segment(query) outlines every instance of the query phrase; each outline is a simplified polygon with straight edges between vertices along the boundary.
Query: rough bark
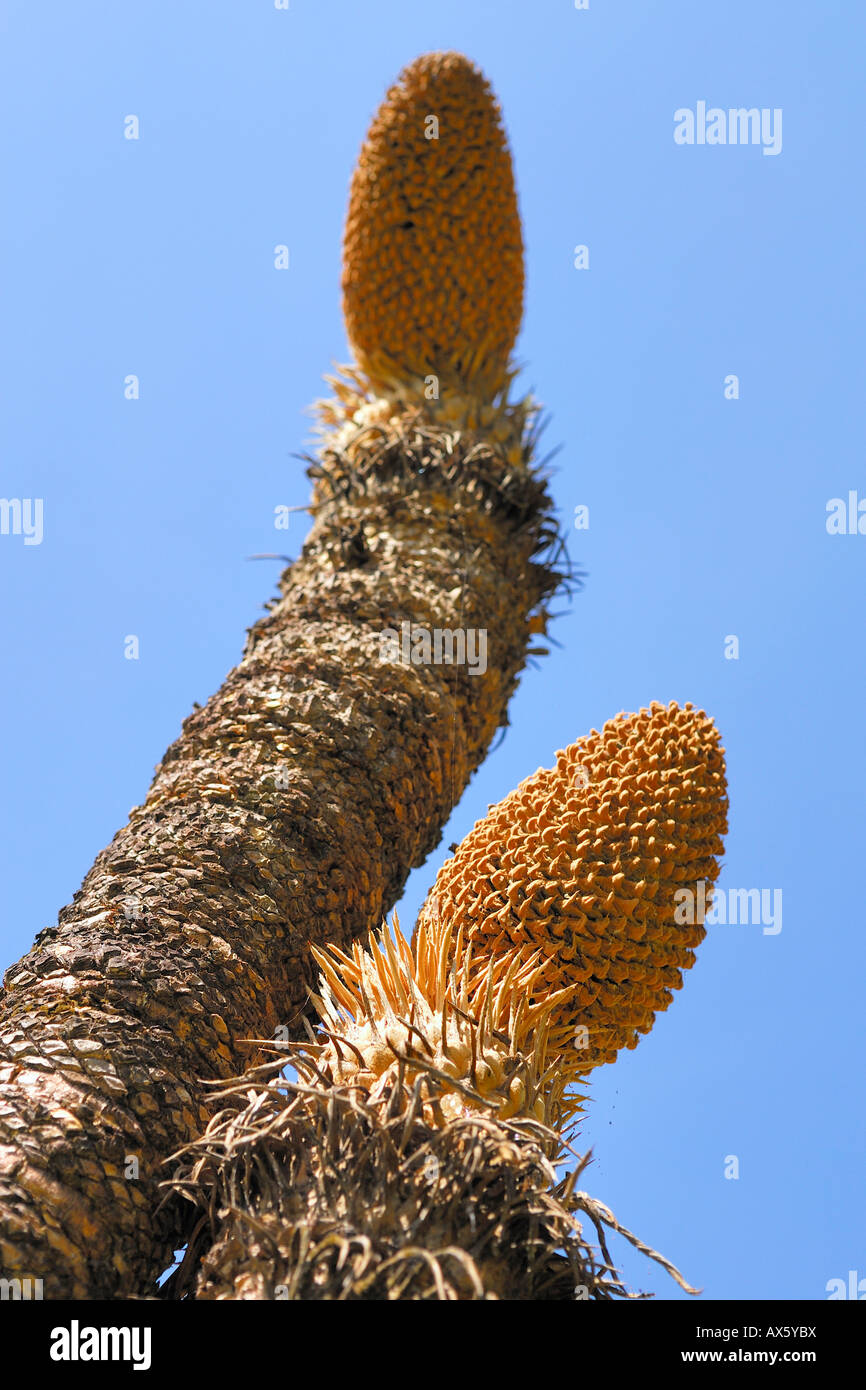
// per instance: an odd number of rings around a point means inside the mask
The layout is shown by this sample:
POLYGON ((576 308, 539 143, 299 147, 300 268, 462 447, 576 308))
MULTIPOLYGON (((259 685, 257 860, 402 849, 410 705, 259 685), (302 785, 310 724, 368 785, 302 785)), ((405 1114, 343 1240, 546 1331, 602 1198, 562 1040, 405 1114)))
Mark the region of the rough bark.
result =
POLYGON ((343 944, 381 921, 409 874, 436 845, 446 818, 501 724, 535 624, 529 618, 557 583, 544 557, 555 535, 544 485, 524 466, 510 467, 478 437, 446 435, 409 421, 340 452, 333 450, 316 467, 316 518, 300 557, 281 578, 282 597, 251 630, 242 661, 207 705, 190 715, 159 767, 147 798, 98 858, 72 902, 7 976, 0 1000, 0 1274, 43 1278, 46 1298, 127 1296, 149 1290, 183 1230, 176 1207, 158 1208, 166 1158, 202 1130, 204 1082, 236 1074, 253 1060, 244 1039, 271 1037, 279 1024, 296 1036, 314 976, 308 942, 343 944), (455 666, 381 664, 379 633, 406 620, 429 627, 487 629, 487 668, 483 676, 455 666))

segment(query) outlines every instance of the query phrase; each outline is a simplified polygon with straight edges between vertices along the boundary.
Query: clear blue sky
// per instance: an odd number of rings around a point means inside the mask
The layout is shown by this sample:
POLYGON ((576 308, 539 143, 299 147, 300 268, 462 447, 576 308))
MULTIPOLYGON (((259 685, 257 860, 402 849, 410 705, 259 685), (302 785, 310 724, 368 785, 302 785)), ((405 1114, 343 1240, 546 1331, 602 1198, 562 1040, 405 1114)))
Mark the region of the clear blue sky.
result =
MULTIPOLYGON (((78 886, 93 858, 144 795, 155 765, 191 707, 219 687, 277 578, 278 565, 244 559, 258 551, 298 551, 307 518, 290 534, 273 530, 274 506, 304 503, 308 485, 293 454, 310 438, 306 405, 322 392, 321 373, 347 355, 339 305, 340 242, 349 174, 372 112, 402 65, 430 48, 459 48, 484 67, 505 108, 528 245, 528 307, 518 355, 551 416, 547 441, 560 444, 554 495, 567 527, 577 504, 590 505, 590 530, 572 533, 571 551, 589 581, 552 629, 562 646, 522 678, 506 739, 470 784, 431 862, 412 876, 400 913, 409 926, 448 843, 557 749, 615 714, 660 699, 691 700, 717 718, 728 752, 732 822, 721 886, 783 890, 782 932, 749 925, 712 927, 682 992, 637 1050, 596 1073, 582 1143, 596 1152, 586 1186, 713 1297, 824 1297, 828 1279, 866 1272, 863 1207, 863 582, 866 536, 828 536, 826 502, 866 486, 863 432, 863 12, 852 4, 788 0, 573 4, 296 0, 282 13, 268 0, 149 0, 148 4, 6 0, 2 20, 3 235, 2 496, 44 499, 43 543, 1 535, 3 687, 2 963, 17 959, 78 886), (698 104, 783 110, 783 149, 674 144, 674 110, 698 104), (290 246, 290 270, 273 269, 274 244, 290 246), (124 377, 140 376, 140 400, 124 400, 124 377), (590 247, 589 270, 572 267, 576 243, 590 247), (140 117, 140 140, 122 138, 127 115, 140 117), (739 376, 740 400, 724 399, 726 375, 739 376), (126 635, 139 636, 140 660, 124 659, 126 635), (723 656, 729 634, 740 638, 739 660, 723 656), (738 1156, 740 1178, 725 1180, 726 1156, 738 1156)), ((631 1283, 679 1297, 668 1278, 616 1243, 631 1283)))

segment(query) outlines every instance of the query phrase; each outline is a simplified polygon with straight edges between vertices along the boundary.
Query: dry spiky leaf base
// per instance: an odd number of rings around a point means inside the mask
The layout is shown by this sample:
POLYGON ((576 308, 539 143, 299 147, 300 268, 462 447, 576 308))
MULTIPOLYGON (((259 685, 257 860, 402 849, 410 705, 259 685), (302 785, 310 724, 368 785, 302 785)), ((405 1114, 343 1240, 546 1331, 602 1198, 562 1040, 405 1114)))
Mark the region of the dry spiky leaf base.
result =
POLYGON ((324 1042, 305 1045, 329 1083, 359 1087, 373 1101, 388 1093, 400 1074, 412 1085, 418 1078, 420 1102, 430 1122, 443 1123, 483 1104, 496 1119, 533 1118, 558 1131, 568 1125, 583 1101, 570 1084, 575 1078, 547 1055, 548 1019, 569 992, 538 989, 546 974, 544 957, 491 956, 481 964, 459 934, 455 944, 450 925, 437 918, 421 921, 411 947, 401 934, 395 912, 393 932, 371 933, 367 950, 354 942, 350 956, 336 947, 311 950, 321 969, 321 996, 314 996, 324 1042))
MULTIPOLYGON (((559 1137, 538 1121, 492 1119, 479 1092, 475 1108, 443 1125, 428 1122, 420 1101, 421 1075, 410 1086, 403 1072, 374 1104, 359 1088, 291 1083, 275 1073, 285 1065, 286 1056, 247 1075, 220 1095, 225 1104, 202 1138, 187 1150, 185 1167, 173 1184, 201 1213, 183 1263, 163 1288, 164 1297, 216 1300, 601 1300, 642 1297, 626 1289, 608 1254, 605 1228, 621 1233, 644 1254, 660 1263, 684 1289, 694 1293, 671 1264, 618 1224, 609 1209, 575 1188, 587 1160, 560 1181, 554 1167, 568 1155, 559 1137), (579 1219, 583 1215, 595 1226, 599 1249, 585 1239, 579 1219)), ((433 1095, 442 1082, 429 1075, 425 1084, 433 1095)))

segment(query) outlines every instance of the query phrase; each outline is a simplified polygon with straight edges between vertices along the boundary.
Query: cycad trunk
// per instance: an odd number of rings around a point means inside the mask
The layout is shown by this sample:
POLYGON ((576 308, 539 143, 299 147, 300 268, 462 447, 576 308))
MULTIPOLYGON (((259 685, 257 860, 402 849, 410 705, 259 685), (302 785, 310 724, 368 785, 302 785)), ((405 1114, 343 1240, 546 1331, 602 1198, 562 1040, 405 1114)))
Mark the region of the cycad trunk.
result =
POLYGON ((510 467, 480 437, 448 435, 410 422, 371 432, 369 445, 326 455, 318 473, 316 519, 301 556, 282 577, 282 598, 251 631, 243 660, 208 704, 190 716, 160 765, 146 801, 98 858, 73 901, 6 977, 0 1009, 0 1273, 43 1278, 46 1297, 120 1297, 149 1289, 182 1232, 176 1208, 157 1211, 165 1158, 199 1132, 205 1118, 202 1080, 230 1076, 251 1062, 243 1039, 271 1036, 280 1024, 296 1036, 312 979, 309 942, 344 943, 378 923, 396 899, 410 869, 423 861, 505 714, 531 631, 530 617, 556 584, 542 557, 552 533, 545 488, 525 465, 510 467), (486 630, 486 667, 382 663, 380 633, 408 621, 426 628, 486 630))

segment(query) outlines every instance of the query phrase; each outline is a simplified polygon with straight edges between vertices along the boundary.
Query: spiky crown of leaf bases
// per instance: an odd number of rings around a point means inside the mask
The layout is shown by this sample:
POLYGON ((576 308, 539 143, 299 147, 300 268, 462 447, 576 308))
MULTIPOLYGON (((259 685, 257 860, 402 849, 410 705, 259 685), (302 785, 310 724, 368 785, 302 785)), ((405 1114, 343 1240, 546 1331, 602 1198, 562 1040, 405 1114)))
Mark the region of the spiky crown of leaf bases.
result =
POLYGON ((439 1122, 484 1103, 502 1119, 527 1114, 557 1129, 579 1109, 581 1097, 568 1088, 623 1047, 632 1048, 669 1003, 705 934, 701 904, 709 905, 723 847, 727 807, 724 760, 717 729, 704 712, 670 703, 614 719, 557 755, 556 767, 537 771, 479 821, 441 870, 419 916, 412 945, 386 931, 350 956, 337 950, 313 951, 323 974, 319 1009, 325 1041, 316 1048, 316 1064, 331 1081, 356 1084, 370 1096, 384 1095, 398 1074, 435 1077, 430 1112, 439 1122), (686 890, 697 910, 679 912, 686 890))

